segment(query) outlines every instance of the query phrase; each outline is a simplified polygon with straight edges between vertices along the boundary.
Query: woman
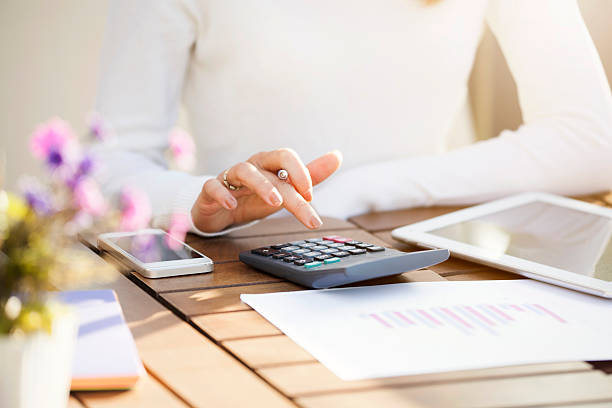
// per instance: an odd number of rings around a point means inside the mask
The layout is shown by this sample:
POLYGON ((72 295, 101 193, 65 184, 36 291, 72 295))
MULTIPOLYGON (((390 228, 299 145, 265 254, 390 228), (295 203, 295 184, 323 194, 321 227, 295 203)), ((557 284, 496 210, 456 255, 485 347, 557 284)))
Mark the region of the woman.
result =
POLYGON ((540 190, 563 194, 583 194, 612 188, 612 98, 601 64, 574 0, 438 0, 340 0, 324 1, 219 0, 117 1, 112 3, 99 89, 98 110, 113 126, 118 136, 100 148, 111 176, 105 186, 111 194, 127 183, 143 188, 151 197, 155 224, 166 227, 170 213, 190 214, 193 232, 214 236, 285 208, 311 229, 322 223, 314 208, 324 215, 347 216, 362 212, 424 205, 473 203, 527 190, 540 190), (517 131, 504 131, 494 139, 451 150, 467 137, 454 126, 466 99, 467 81, 485 22, 497 37, 517 84, 524 123, 517 131), (163 154, 182 99, 186 106, 199 150, 199 177, 166 170, 163 154), (312 186, 322 182, 340 166, 341 156, 336 152, 316 156, 337 147, 344 153, 344 168, 313 193, 312 186), (275 173, 282 168, 289 172, 289 182, 282 182, 275 173))

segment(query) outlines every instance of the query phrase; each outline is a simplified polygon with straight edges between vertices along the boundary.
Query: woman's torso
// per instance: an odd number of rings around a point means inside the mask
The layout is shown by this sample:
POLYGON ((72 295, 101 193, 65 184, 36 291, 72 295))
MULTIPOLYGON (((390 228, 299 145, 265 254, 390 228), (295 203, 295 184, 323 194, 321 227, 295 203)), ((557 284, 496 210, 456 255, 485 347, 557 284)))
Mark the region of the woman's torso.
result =
POLYGON ((466 131, 454 131, 466 101, 467 82, 483 26, 486 0, 443 0, 429 6, 422 0, 335 0, 331 1, 201 0, 197 39, 185 82, 184 99, 199 151, 200 173, 213 174, 236 162, 245 160, 256 151, 285 147, 292 147, 307 161, 333 148, 339 148, 345 155, 345 168, 367 163, 442 152, 466 138, 466 131))

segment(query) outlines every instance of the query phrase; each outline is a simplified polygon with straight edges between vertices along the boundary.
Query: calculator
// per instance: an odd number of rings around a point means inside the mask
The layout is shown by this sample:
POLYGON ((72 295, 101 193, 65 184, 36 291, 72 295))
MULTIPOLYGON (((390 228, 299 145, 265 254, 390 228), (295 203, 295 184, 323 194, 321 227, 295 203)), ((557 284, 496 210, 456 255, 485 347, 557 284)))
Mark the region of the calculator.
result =
POLYGON ((239 259, 252 267, 310 288, 329 288, 370 279, 400 274, 409 271, 434 265, 449 259, 449 251, 445 249, 426 250, 408 253, 335 235, 275 244, 239 253, 239 259))

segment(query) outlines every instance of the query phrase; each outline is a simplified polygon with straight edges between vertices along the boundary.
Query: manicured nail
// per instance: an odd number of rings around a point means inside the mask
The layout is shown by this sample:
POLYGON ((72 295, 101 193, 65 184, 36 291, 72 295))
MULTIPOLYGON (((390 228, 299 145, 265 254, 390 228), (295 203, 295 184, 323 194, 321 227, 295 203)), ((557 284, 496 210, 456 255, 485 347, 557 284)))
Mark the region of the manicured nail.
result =
POLYGON ((313 215, 310 221, 310 226, 315 229, 321 226, 322 224, 322 222, 318 215, 314 214, 316 215, 313 215))
POLYGON ((272 203, 275 206, 279 206, 281 203, 282 205, 282 197, 279 192, 275 189, 271 192, 270 199, 272 203))
POLYGON ((226 208, 232 210, 230 209, 234 209, 237 205, 237 202, 235 198, 233 196, 231 197, 226 198, 225 202, 226 204, 226 208))

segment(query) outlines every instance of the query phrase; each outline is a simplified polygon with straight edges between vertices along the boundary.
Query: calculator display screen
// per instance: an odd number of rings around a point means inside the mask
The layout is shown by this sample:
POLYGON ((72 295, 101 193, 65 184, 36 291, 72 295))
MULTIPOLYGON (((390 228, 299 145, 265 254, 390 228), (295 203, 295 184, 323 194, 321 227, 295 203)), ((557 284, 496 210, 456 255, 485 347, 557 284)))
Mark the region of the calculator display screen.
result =
POLYGON ((180 242, 175 240, 175 245, 169 246, 168 239, 173 240, 166 234, 137 234, 137 235, 118 237, 112 238, 112 241, 118 246, 143 263, 148 263, 179 260, 195 258, 201 258, 202 256, 184 245, 180 242))
POLYGON ((493 256, 507 255, 612 282, 612 218, 564 207, 541 201, 535 201, 530 203, 454 224, 430 231, 431 234, 478 247, 487 251, 493 256))

